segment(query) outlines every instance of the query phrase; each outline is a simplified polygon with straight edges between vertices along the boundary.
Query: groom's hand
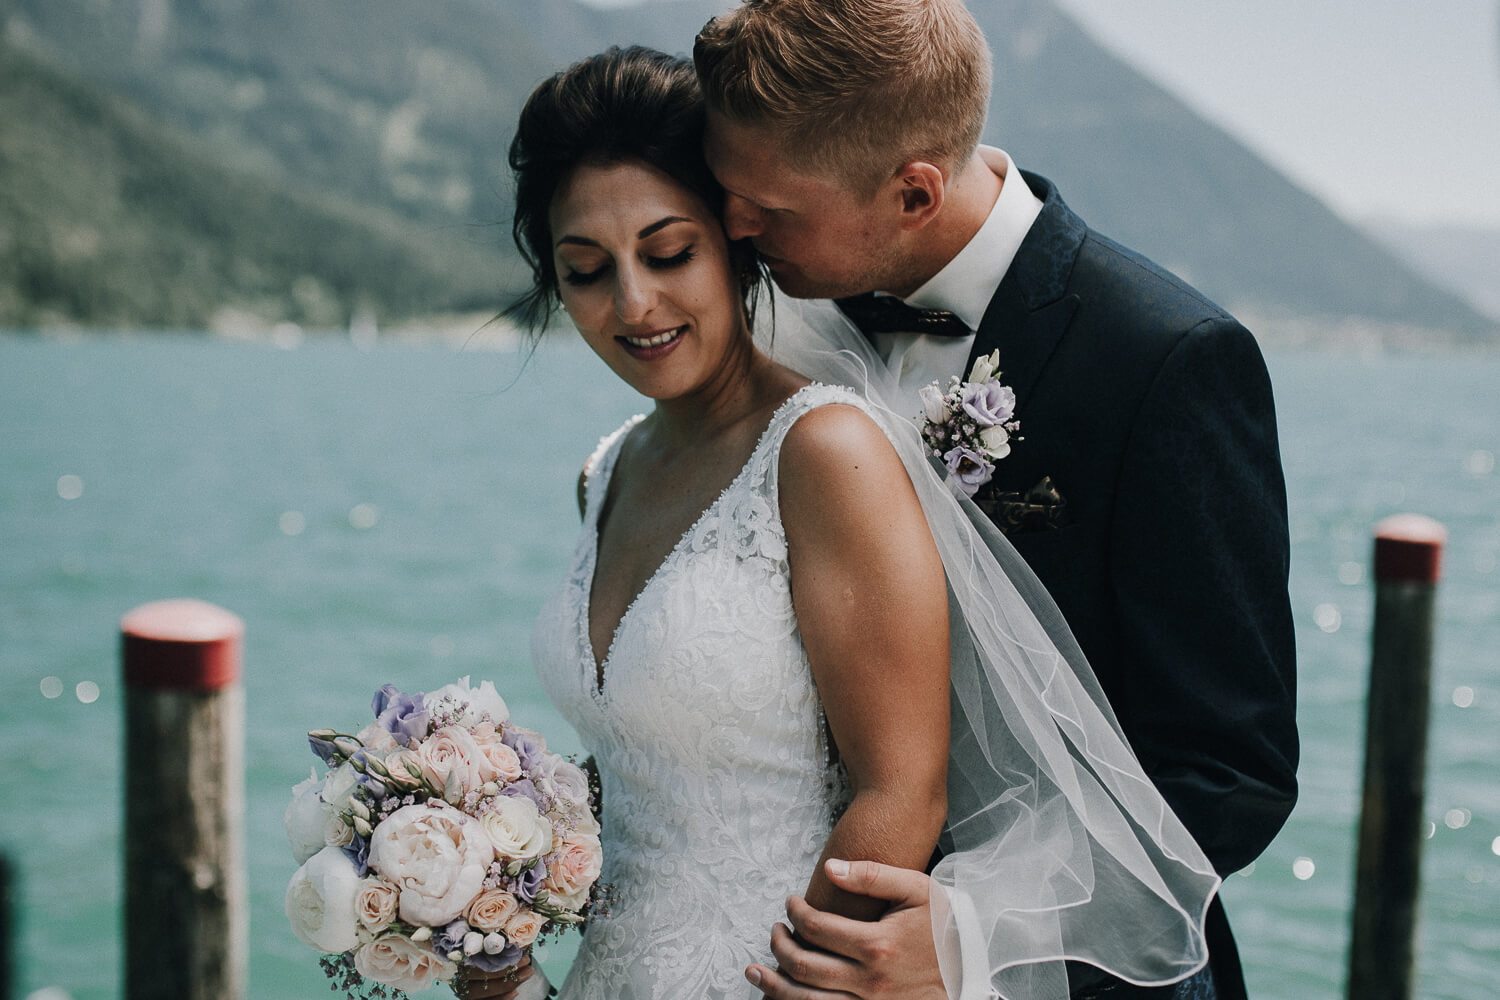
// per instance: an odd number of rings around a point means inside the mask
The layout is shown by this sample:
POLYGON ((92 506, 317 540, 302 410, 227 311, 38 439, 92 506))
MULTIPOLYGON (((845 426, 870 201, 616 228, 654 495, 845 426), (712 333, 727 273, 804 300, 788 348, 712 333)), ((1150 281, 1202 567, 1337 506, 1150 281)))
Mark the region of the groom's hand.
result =
POLYGON ((773 928, 771 946, 780 970, 754 965, 747 970, 747 978, 772 1000, 847 1000, 850 996, 866 1000, 946 1000, 932 937, 928 877, 922 873, 863 860, 845 864, 831 859, 824 868, 834 885, 847 892, 888 901, 891 907, 875 922, 863 922, 816 910, 799 897, 789 899, 787 913, 796 936, 779 923, 773 928))

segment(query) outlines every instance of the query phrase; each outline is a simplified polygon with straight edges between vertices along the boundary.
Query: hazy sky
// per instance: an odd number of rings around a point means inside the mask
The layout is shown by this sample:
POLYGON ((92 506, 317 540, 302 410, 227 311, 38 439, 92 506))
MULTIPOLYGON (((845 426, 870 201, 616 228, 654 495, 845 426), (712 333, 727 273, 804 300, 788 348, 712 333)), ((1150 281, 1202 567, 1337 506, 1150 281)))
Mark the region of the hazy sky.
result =
POLYGON ((1495 0, 1057 0, 1100 40, 1260 152, 1348 218, 1390 217, 1409 221, 1471 223, 1500 229, 1500 3, 1495 0))
MULTIPOLYGON (((1471 224, 1500 230, 1500 0, 1056 0, 1099 40, 1272 161, 1348 219, 1391 218, 1404 221, 1471 224)), ((641 0, 589 0, 599 5, 622 6, 641 0)))

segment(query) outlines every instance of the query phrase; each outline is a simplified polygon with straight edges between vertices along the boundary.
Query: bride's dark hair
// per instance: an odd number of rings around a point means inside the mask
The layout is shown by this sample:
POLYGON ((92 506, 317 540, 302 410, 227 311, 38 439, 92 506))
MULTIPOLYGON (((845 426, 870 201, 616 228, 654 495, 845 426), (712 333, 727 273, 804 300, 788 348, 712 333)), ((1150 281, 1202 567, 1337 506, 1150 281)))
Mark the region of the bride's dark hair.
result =
MULTIPOLYGON (((614 47, 579 62, 543 82, 529 95, 508 153, 515 184, 514 240, 532 272, 532 286, 505 313, 532 332, 542 329, 559 301, 548 211, 558 188, 578 166, 638 161, 657 169, 702 199, 717 218, 722 212, 724 194, 705 164, 702 146, 706 106, 691 62, 649 48, 634 46, 627 48, 614 47)), ((741 281, 747 309, 760 278, 758 262, 748 239, 730 243, 730 260, 741 281)))

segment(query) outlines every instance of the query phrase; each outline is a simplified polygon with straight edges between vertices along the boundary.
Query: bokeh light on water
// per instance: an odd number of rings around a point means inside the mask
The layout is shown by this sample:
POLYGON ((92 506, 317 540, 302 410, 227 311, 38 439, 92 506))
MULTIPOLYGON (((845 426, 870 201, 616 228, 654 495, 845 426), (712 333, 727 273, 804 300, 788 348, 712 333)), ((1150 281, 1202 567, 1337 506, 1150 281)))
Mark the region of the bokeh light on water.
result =
MULTIPOLYGON (((119 797, 78 793, 78 779, 117 788, 123 725, 116 628, 120 614, 148 600, 187 595, 219 603, 246 618, 247 842, 251 891, 251 1000, 328 994, 313 954, 290 935, 281 907, 292 866, 280 822, 289 790, 313 764, 303 735, 309 727, 357 723, 378 683, 442 684, 464 674, 496 680, 513 711, 565 751, 579 748, 530 673, 527 648, 535 611, 566 572, 579 522, 573 495, 579 466, 597 440, 643 405, 574 344, 548 344, 516 384, 514 355, 305 343, 290 349, 185 340, 0 341, 0 656, 0 698, 17 707, 0 765, 30 808, 0 811, 0 848, 12 856, 19 875, 18 997, 53 986, 79 1000, 113 1000, 119 992, 119 797), (77 941, 91 961, 58 963, 56 941, 77 941), (57 487, 65 474, 88 487, 70 502, 57 487), (77 697, 83 682, 96 685, 93 702, 77 697)), ((1500 358, 1377 359, 1272 353, 1293 534, 1292 595, 1299 655, 1300 801, 1286 828, 1256 864, 1226 881, 1224 894, 1255 997, 1330 1000, 1342 997, 1353 875, 1373 589, 1368 570, 1373 523, 1407 508, 1439 517, 1452 533, 1440 589, 1421 902, 1419 1000, 1486 1000, 1494 994, 1500 884, 1500 596, 1493 565, 1500 546, 1500 480, 1475 453, 1500 453, 1489 386, 1500 384, 1500 358), (1384 408, 1390 399, 1410 400, 1395 423, 1384 408)), ((553 974, 565 968, 575 945, 564 940, 542 959, 553 974)))

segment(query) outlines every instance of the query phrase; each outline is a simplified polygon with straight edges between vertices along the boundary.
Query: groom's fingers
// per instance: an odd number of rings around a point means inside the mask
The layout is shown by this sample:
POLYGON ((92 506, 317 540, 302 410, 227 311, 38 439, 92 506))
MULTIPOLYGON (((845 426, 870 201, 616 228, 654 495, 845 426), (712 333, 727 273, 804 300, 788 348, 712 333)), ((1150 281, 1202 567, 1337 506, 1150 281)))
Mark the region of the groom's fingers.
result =
MULTIPOLYGON (((848 966, 868 961, 870 945, 877 939, 877 923, 857 920, 814 908, 801 897, 793 896, 787 900, 786 913, 796 940, 788 933, 787 938, 795 944, 799 942, 844 959, 848 966)), ((777 939, 776 929, 772 929, 773 952, 777 939)), ((778 954, 784 970, 788 964, 778 954)))
POLYGON ((889 901, 897 908, 927 905, 931 880, 922 872, 891 866, 868 860, 849 862, 831 859, 825 863, 825 872, 837 887, 847 892, 889 901))
POLYGON ((762 965, 753 965, 746 970, 747 980, 758 989, 769 1000, 858 1000, 854 995, 843 992, 831 992, 807 986, 790 979, 780 972, 762 965))
POLYGON ((803 985, 828 990, 841 990, 857 978, 858 963, 844 956, 827 953, 798 939, 786 925, 779 923, 773 926, 771 938, 771 950, 782 975, 803 985))

